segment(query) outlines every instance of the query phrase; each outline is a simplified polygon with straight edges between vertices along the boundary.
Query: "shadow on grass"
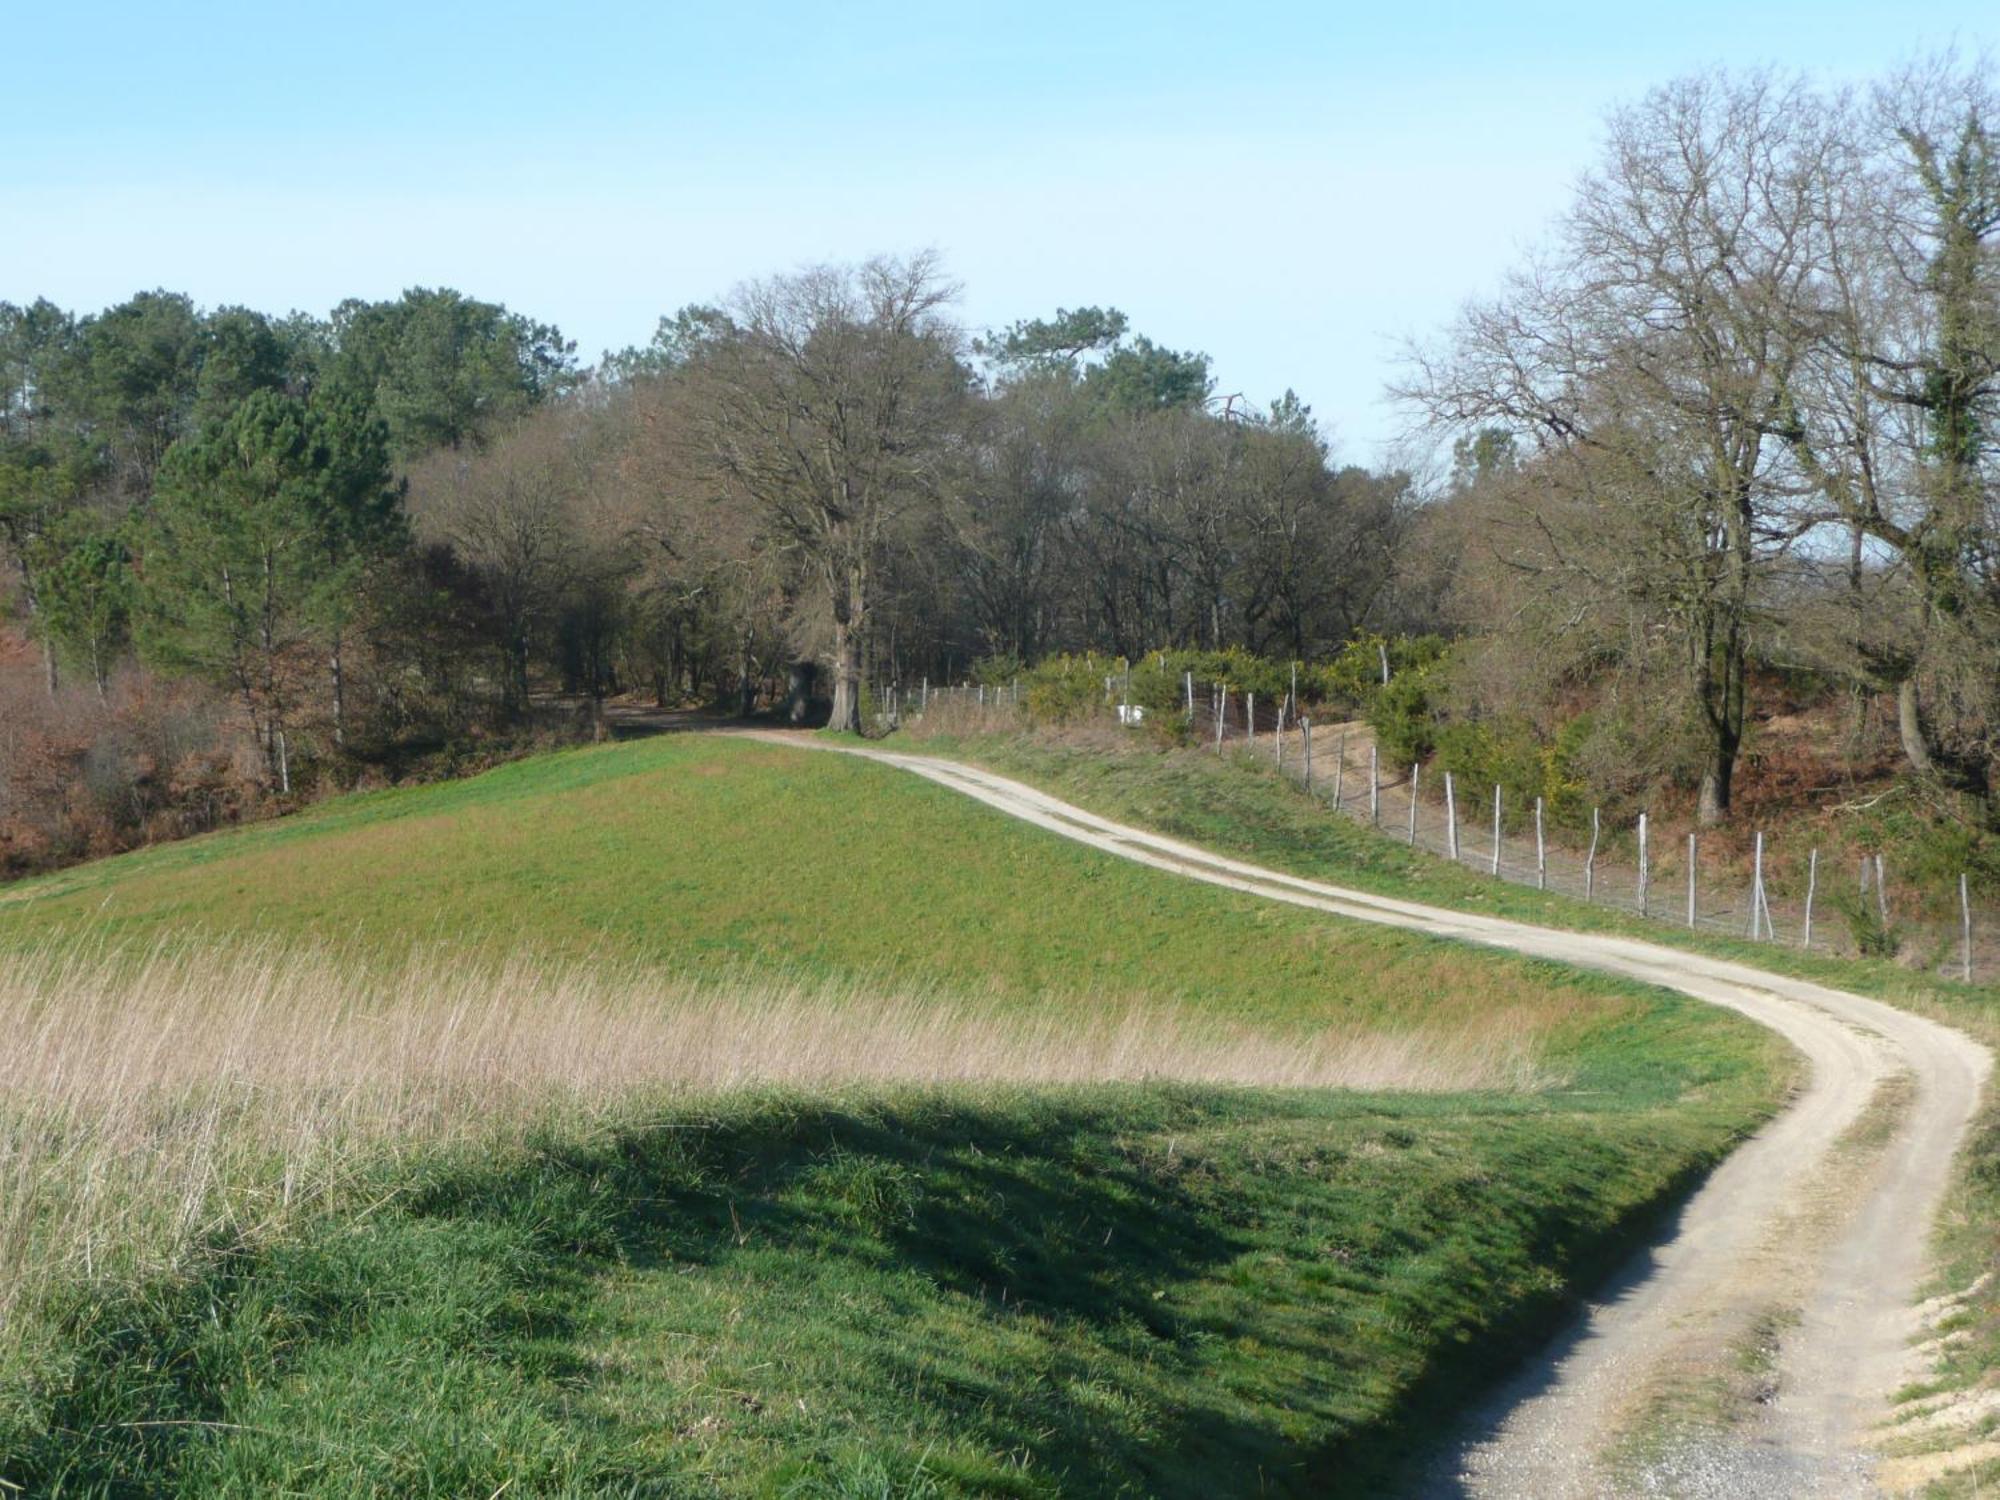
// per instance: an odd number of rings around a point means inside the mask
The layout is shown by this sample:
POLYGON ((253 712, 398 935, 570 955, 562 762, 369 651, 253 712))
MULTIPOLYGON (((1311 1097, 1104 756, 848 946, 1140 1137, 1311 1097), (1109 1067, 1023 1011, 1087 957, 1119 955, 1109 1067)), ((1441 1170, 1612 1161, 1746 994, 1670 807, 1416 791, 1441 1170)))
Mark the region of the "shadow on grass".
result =
POLYGON ((709 1280, 729 1286, 743 1367, 781 1369, 769 1393, 735 1392, 740 1407, 771 1412, 769 1431, 733 1410, 744 1489, 796 1495, 860 1493, 839 1480, 840 1448, 826 1432, 778 1426, 793 1379, 824 1378, 797 1406, 839 1404, 849 1444, 903 1459, 881 1494, 1381 1494, 1410 1481, 1405 1455, 1440 1432, 1469 1394, 1520 1358, 1565 1312, 1564 1286, 1620 1259, 1636 1223, 1591 1195, 1608 1159, 1579 1148, 1560 1179, 1519 1194, 1494 1177, 1565 1150, 1558 1121, 1453 1117, 1431 1106, 1157 1087, 833 1104, 766 1099, 677 1117, 588 1148, 558 1144, 505 1163, 440 1165, 365 1222, 331 1216, 283 1246, 218 1257, 204 1278, 73 1310, 61 1378, 43 1385, 38 1421, 0 1426, 0 1476, 35 1494, 482 1493, 669 1495, 699 1493, 615 1405, 594 1401, 606 1271, 666 1303, 709 1280), (1439 1167, 1434 1138, 1450 1129, 1492 1138, 1477 1170, 1439 1167), (809 1289, 805 1313, 794 1294, 759 1303, 758 1285, 809 1289))

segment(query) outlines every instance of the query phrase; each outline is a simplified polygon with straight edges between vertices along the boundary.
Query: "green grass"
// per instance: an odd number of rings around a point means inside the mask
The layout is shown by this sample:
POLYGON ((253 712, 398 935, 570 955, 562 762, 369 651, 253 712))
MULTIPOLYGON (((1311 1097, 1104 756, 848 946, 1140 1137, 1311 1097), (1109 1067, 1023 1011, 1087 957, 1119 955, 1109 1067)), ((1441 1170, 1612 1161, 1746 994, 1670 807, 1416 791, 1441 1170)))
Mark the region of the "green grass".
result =
POLYGON ((755 1100, 659 1118, 598 1144, 566 1142, 503 1164, 457 1163, 377 1183, 396 1196, 366 1218, 332 1218, 280 1245, 222 1260, 201 1280, 150 1289, 78 1321, 42 1441, 16 1447, 6 1475, 40 1494, 464 1494, 823 1495, 1208 1495, 1237 1492, 1251 1475, 1271 1494, 1364 1493, 1483 1375, 1544 1328, 1577 1282, 1604 1268, 1652 1207, 1709 1164, 1756 1095, 1741 1073, 1694 1109, 1554 1113, 1516 1100, 1385 1098, 1128 1088, 834 1102, 755 1100))
POLYGON ((323 1210, 276 1239, 223 1239, 179 1275, 59 1300, 0 1394, 0 1477, 38 1494, 197 1495, 1152 1495, 1365 1492, 1448 1417, 1452 1402, 1519 1353, 1656 1213, 1774 1105, 1788 1068, 1776 1042, 1741 1020, 1660 992, 1260 902, 1112 859, 885 767, 738 741, 684 738, 553 755, 449 786, 349 798, 292 820, 80 867, 0 896, 0 952, 67 942, 143 945, 256 937, 347 944, 380 960, 437 942, 836 978, 877 976, 1032 1005, 1163 998, 1268 1027, 1452 1024, 1507 1006, 1552 1007, 1561 1086, 1530 1094, 1402 1096, 1136 1086, 739 1097, 695 1105, 634 1099, 608 1123, 502 1151, 407 1149, 358 1166, 323 1210))
POLYGON ((140 952, 153 944, 252 939, 317 943, 393 961, 420 945, 648 962, 670 968, 920 984, 1032 1002, 1156 998, 1271 1026, 1370 1018, 1393 1027, 1581 993, 1602 1001, 1590 1025, 1619 1013, 1614 997, 1640 994, 1565 970, 1288 909, 1112 859, 894 769, 739 740, 683 736, 520 761, 463 783, 345 798, 292 819, 100 861, 0 893, 0 952, 78 940, 140 952))

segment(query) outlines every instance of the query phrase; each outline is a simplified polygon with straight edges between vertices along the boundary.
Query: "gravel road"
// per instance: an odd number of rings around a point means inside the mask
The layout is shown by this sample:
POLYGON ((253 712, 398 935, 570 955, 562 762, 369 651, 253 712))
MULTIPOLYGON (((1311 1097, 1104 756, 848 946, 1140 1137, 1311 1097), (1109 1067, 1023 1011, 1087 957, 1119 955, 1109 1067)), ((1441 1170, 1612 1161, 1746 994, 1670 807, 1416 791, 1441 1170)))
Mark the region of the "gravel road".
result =
MULTIPOLYGON (((1567 932, 1372 895, 1274 872, 1093 815, 1025 785, 941 758, 846 748, 937 782, 1028 823, 1142 864, 1275 901, 1560 961, 1660 985, 1739 1012, 1783 1035, 1810 1063, 1807 1080, 1784 1110, 1713 1173, 1657 1241, 1612 1281, 1552 1347, 1469 1417, 1460 1440, 1421 1486, 1421 1494, 1553 1500, 1623 1494, 1739 1497, 1879 1494, 1868 1442, 1896 1389, 1915 1374, 1911 1349, 1930 1226, 1991 1066, 1989 1051, 1953 1029, 1868 998, 1630 938, 1567 932)), ((811 742, 776 733, 765 738, 797 746, 811 742)))

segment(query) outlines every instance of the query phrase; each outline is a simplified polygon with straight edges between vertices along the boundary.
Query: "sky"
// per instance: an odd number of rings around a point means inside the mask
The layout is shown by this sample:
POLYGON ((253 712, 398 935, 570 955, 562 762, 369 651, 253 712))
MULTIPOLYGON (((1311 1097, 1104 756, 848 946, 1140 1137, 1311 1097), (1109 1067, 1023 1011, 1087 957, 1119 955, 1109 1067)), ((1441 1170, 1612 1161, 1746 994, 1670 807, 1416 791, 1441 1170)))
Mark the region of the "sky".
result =
POLYGON ((0 165, 0 298, 94 310, 148 287, 187 291, 198 303, 323 313, 345 297, 387 298, 412 285, 449 285, 561 326, 584 358, 648 339, 659 316, 755 277, 820 262, 936 248, 963 289, 958 316, 973 331, 1082 304, 1116 305, 1158 343, 1210 354, 1219 391, 1264 403, 1291 387, 1312 406, 1347 462, 1395 458, 1407 418, 1382 396, 1409 340, 1434 334, 1466 298, 1488 292, 1548 225, 1596 154, 1606 110, 1696 68, 1778 65, 1844 85, 1949 45, 1971 55, 2000 42, 1992 1, 1933 0, 1912 20, 1879 1, 1680 0, 1674 6, 1265 3, 1240 6, 1101 0, 1022 4, 592 3, 103 4, 13 2, 0 165))

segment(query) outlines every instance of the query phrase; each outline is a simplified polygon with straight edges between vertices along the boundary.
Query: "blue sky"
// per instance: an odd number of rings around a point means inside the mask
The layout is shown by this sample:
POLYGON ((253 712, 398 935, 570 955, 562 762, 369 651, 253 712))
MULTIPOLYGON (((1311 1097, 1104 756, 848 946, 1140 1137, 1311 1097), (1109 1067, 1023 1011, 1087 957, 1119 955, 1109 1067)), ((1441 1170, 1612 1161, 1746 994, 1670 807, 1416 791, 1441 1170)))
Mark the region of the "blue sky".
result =
POLYGON ((1926 50, 2000 43, 1991 5, 1938 0, 1907 21, 1882 4, 1682 1, 1672 6, 1096 3, 932 6, 880 4, 91 4, 86 1, 11 15, 0 173, 0 298, 95 308, 151 285, 279 312, 446 283, 560 324, 585 354, 646 339, 659 313, 720 295, 739 279, 814 261, 936 246, 965 288, 960 315, 975 328, 1082 303, 1114 303, 1159 342, 1210 352, 1221 388, 1265 401, 1290 385, 1312 404, 1349 460, 1378 462, 1401 420, 1379 397, 1403 338, 1434 328, 1533 241, 1593 156, 1604 109, 1693 67, 1779 63, 1837 82, 1864 79, 1926 50))

